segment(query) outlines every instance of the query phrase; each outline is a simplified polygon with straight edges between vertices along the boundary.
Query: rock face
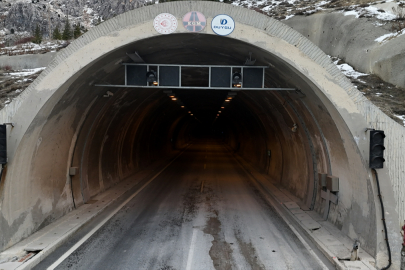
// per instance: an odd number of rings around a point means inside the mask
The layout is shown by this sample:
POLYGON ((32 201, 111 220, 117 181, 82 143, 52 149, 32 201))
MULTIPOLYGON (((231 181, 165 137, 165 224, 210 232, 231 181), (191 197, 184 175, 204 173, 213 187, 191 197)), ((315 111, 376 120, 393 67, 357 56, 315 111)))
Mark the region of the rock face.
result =
POLYGON ((19 35, 27 36, 32 34, 36 26, 39 25, 45 38, 50 37, 54 29, 58 26, 61 31, 68 17, 71 25, 79 24, 83 30, 88 29, 101 22, 122 13, 145 5, 145 0, 52 0, 26 0, 22 1, 0 0, 0 38, 5 38, 10 40, 17 39, 19 35))

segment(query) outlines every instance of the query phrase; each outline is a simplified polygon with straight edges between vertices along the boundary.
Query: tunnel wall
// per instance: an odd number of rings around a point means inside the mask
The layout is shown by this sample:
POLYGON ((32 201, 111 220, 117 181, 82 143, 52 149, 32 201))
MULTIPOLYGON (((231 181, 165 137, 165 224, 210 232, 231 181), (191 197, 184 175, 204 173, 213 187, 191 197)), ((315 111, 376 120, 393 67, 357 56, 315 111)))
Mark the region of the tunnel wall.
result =
MULTIPOLYGON (((377 200, 376 189, 371 172, 367 169, 368 155, 368 139, 365 127, 384 128, 389 135, 386 140, 387 168, 379 170, 381 185, 388 214, 386 218, 395 262, 399 261, 400 240, 396 207, 403 208, 398 196, 405 187, 399 186, 394 198, 394 180, 403 176, 403 153, 399 150, 404 149, 404 128, 390 119, 358 92, 322 51, 297 32, 277 21, 245 9, 212 2, 190 2, 190 6, 179 2, 174 2, 144 8, 128 12, 105 22, 84 35, 58 54, 55 60, 26 91, 0 112, 2 122, 16 122, 15 128, 9 129, 9 162, 6 176, 1 185, 1 209, 0 224, 3 234, 1 250, 10 246, 39 228, 48 221, 62 215, 73 206, 69 198, 70 181, 67 171, 72 162, 71 158, 80 132, 77 128, 79 124, 86 121, 89 104, 104 92, 87 96, 87 106, 79 109, 72 104, 81 96, 72 87, 78 77, 89 71, 93 64, 106 53, 113 51, 126 44, 149 37, 160 35, 153 29, 152 21, 158 13, 169 12, 180 18, 190 10, 200 10, 210 20, 217 14, 228 14, 236 20, 236 29, 229 37, 250 43, 277 56, 294 69, 304 82, 301 89, 307 96, 305 101, 315 117, 325 137, 325 142, 317 142, 318 146, 326 144, 329 153, 332 173, 340 178, 339 204, 332 207, 329 219, 351 238, 361 236, 382 263, 386 261, 385 246, 379 221, 364 230, 364 223, 380 215, 379 208, 375 207, 377 200), (316 109, 316 103, 311 100, 319 101, 322 109, 316 109), (63 114, 55 112, 55 108, 63 108, 63 114), (330 128, 329 121, 333 121, 335 128, 330 128), (66 103, 65 108, 57 102, 66 103), (65 127, 57 130, 55 126, 65 127), (38 155, 45 157, 39 160, 38 155), (48 166, 55 163, 59 166, 48 166)), ((302 133, 309 129, 316 135, 316 129, 303 103, 290 101, 287 110, 292 114, 300 108, 303 114, 293 116, 301 129, 297 134, 285 134, 279 141, 286 139, 290 136, 299 136, 300 140, 313 143, 317 139, 302 133)), ((325 170, 324 153, 318 155, 317 169, 325 170)), ((281 179, 289 181, 291 185, 299 185, 293 174, 281 179)), ((109 169, 124 177, 129 170, 120 171, 114 167, 109 169)), ((263 167, 264 157, 256 157, 256 161, 263 167)), ((213 34, 209 27, 200 34, 213 34)), ((314 178, 306 177, 316 186, 315 174, 314 178)), ((180 27, 175 31, 180 32, 186 31, 180 27)), ((246 156, 253 155, 244 149, 246 156)), ((95 195, 97 190, 88 192, 95 195)), ((168 147, 162 142, 161 147, 168 147)), ((107 180, 109 175, 103 175, 107 180)), ((279 117, 286 117, 285 113, 279 117)))

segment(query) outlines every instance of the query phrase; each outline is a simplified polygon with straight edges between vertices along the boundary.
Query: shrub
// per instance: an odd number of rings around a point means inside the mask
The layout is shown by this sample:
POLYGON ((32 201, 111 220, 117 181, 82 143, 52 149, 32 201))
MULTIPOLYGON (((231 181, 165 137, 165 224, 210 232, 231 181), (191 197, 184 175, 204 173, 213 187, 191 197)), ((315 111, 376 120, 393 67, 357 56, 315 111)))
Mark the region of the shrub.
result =
POLYGON ((32 41, 32 42, 37 44, 41 44, 42 40, 42 32, 38 24, 37 23, 34 33, 34 37, 32 41))
POLYGON ((405 7, 403 6, 400 6, 396 7, 391 8, 396 16, 396 18, 392 25, 392 30, 399 32, 405 29, 405 7))
POLYGON ((9 65, 7 65, 2 68, 9 73, 12 69, 13 68, 9 65))
POLYGON ((33 41, 34 37, 30 36, 31 37, 25 37, 20 39, 15 42, 15 45, 18 45, 28 43, 33 41))

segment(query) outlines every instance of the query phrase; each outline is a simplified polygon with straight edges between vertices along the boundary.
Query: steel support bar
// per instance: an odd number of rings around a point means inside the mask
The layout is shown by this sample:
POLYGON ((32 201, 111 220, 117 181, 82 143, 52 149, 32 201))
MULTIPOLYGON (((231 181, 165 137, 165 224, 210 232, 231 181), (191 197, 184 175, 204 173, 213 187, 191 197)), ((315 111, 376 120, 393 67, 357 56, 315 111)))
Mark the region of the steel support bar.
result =
POLYGON ((93 86, 100 87, 122 88, 142 88, 163 89, 173 89, 204 90, 219 90, 234 91, 251 90, 255 90, 276 91, 293 91, 298 90, 295 88, 239 88, 233 87, 235 88, 231 88, 225 87, 227 88, 201 87, 193 87, 185 86, 181 87, 177 86, 147 86, 125 85, 112 85, 100 84, 96 84, 93 86))
POLYGON ((208 67, 206 68, 215 67, 221 67, 240 68, 259 68, 263 69, 266 68, 270 68, 267 66, 242 66, 224 65, 192 65, 174 64, 153 64, 147 63, 149 64, 141 63, 122 63, 122 65, 129 65, 146 66, 144 65, 153 66, 167 66, 186 67, 208 67))

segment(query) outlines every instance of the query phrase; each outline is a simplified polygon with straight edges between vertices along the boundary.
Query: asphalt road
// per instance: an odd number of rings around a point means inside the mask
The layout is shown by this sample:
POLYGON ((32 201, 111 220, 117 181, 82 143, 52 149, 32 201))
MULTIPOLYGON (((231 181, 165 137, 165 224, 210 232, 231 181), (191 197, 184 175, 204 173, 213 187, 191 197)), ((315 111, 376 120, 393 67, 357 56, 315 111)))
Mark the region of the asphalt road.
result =
MULTIPOLYGON (((121 269, 185 270, 270 269, 323 269, 269 204, 264 200, 232 156, 220 145, 210 140, 200 144, 194 144, 124 207, 96 233, 59 265, 56 269, 121 269)), ((58 259, 58 251, 34 269, 46 269, 47 265, 58 259)), ((59 254, 63 253, 68 247, 61 247, 59 254)))

